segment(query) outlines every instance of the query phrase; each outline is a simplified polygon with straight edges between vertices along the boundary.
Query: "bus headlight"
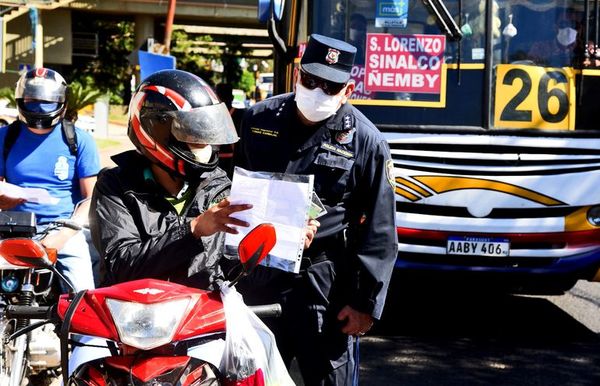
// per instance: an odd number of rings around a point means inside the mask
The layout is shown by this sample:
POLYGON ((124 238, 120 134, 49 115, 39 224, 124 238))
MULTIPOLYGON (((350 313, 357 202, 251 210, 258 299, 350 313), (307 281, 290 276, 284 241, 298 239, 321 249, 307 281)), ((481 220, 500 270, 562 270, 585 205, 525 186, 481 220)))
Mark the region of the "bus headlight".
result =
POLYGON ((587 219, 590 224, 594 226, 600 226, 600 206, 592 206, 587 212, 587 219))

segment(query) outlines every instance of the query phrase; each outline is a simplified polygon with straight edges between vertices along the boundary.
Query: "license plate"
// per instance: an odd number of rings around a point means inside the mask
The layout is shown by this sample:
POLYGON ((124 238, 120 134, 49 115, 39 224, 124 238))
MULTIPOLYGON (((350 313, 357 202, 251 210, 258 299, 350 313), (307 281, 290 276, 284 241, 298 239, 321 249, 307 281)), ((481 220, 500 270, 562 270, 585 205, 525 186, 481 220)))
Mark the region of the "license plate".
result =
POLYGON ((509 256, 510 244, 508 239, 494 238, 464 237, 452 236, 447 239, 447 247, 446 252, 450 255, 461 255, 484 256, 509 256))

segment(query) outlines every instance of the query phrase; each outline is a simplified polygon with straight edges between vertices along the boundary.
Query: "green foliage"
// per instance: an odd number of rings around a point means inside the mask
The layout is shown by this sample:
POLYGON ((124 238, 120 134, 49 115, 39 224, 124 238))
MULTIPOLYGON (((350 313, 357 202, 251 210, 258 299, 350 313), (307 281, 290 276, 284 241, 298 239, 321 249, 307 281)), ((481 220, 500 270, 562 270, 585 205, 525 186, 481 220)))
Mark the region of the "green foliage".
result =
POLYGON ((95 138, 95 141, 99 150, 102 151, 118 145, 121 143, 117 140, 111 139, 95 138))
POLYGON ((213 85, 217 83, 215 77, 216 75, 212 68, 211 63, 212 60, 219 60, 220 52, 219 48, 209 44, 214 40, 208 35, 192 37, 182 30, 174 30, 172 34, 171 47, 170 54, 176 58, 177 64, 177 68, 186 71, 196 74, 208 82, 212 83, 213 85))
POLYGON ((254 82, 253 75, 245 73, 240 66, 240 62, 241 58, 249 54, 250 50, 242 46, 237 37, 233 36, 225 41, 225 45, 220 47, 212 44, 213 40, 211 36, 207 35, 199 36, 191 36, 182 30, 175 30, 172 35, 171 48, 171 55, 175 56, 177 61, 177 68, 196 74, 214 86, 220 82, 232 84, 234 88, 241 88, 247 91, 254 90, 254 82), (223 69, 222 73, 215 72, 212 64, 222 65, 223 69))
POLYGON ((8 106, 9 107, 16 107, 15 92, 14 88, 6 87, 2 88, 0 88, 0 99, 5 99, 9 101, 8 106))
POLYGON ((232 84, 233 85, 239 85, 243 74, 243 70, 240 66, 241 57, 249 56, 251 50, 242 46, 241 42, 234 36, 232 36, 225 40, 224 52, 222 55, 222 61, 224 66, 223 77, 223 82, 232 84))
POLYGON ((89 86, 84 87, 81 83, 74 81, 69 86, 67 93, 67 110, 65 116, 69 120, 77 121, 78 111, 96 102, 106 94, 89 86))
MULTIPOLYGON (((98 56, 91 60, 87 58, 74 59, 73 69, 68 75, 67 82, 80 84, 85 89, 98 91, 109 96, 111 104, 124 104, 124 98, 128 98, 129 82, 133 68, 128 58, 135 49, 134 28, 134 21, 115 21, 108 17, 100 18, 92 20, 83 18, 74 18, 74 24, 73 29, 82 32, 93 32, 98 34, 99 48, 98 56)), ((170 54, 176 57, 177 68, 193 73, 201 77, 213 86, 221 82, 228 83, 247 92, 253 91, 255 86, 254 76, 249 66, 249 71, 243 70, 240 66, 240 58, 249 56, 250 50, 243 47, 237 37, 233 36, 221 47, 214 45, 212 37, 208 35, 188 35, 184 30, 173 30, 172 35, 170 54), (222 65, 224 72, 217 72, 213 69, 215 65, 222 65)))
POLYGON ((233 88, 241 89, 245 91, 246 93, 254 91, 256 84, 255 77, 254 73, 250 72, 251 71, 244 70, 239 81, 240 82, 234 83, 233 88))
POLYGON ((99 48, 98 56, 90 61, 86 60, 80 63, 74 63, 74 69, 68 81, 72 83, 78 82, 84 89, 95 89, 104 94, 110 95, 110 103, 123 104, 122 94, 125 88, 129 86, 129 81, 132 70, 131 65, 127 58, 134 49, 134 23, 130 21, 99 20, 78 20, 77 30, 82 31, 98 32, 99 48))

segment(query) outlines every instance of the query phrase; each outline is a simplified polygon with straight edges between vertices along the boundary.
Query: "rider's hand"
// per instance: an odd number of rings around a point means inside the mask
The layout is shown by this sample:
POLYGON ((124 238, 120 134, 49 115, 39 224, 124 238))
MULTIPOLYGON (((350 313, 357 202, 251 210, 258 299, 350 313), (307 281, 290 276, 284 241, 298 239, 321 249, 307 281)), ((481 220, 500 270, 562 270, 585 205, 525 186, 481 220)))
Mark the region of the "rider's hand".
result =
POLYGON ((310 219, 305 229, 306 233, 306 235, 304 241, 304 249, 308 249, 312 243, 312 242, 317 231, 317 228, 321 225, 318 221, 314 219, 310 219))
POLYGON ((252 204, 240 204, 232 205, 227 198, 226 198, 209 208, 203 213, 198 216, 191 221, 191 228, 193 235, 197 238, 204 236, 208 236, 220 231, 223 231, 228 233, 237 234, 239 231, 230 225, 249 227, 248 223, 230 216, 233 213, 243 211, 252 208, 252 204))
POLYGON ((28 200, 21 198, 15 198, 0 194, 0 209, 3 210, 9 210, 13 208, 18 205, 25 203, 28 200))
POLYGON ((373 324, 374 320, 372 316, 368 314, 358 311, 347 305, 338 313, 337 319, 341 321, 345 320, 346 322, 342 328, 342 332, 349 335, 357 336, 361 336, 370 330, 373 324))

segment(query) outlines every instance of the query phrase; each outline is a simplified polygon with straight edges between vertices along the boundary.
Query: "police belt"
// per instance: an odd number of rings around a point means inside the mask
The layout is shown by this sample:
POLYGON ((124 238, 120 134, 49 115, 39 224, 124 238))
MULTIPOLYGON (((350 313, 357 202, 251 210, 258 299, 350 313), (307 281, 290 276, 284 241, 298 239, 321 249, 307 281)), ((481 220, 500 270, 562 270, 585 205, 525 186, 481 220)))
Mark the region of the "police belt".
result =
POLYGON ((300 269, 302 270, 319 263, 329 260, 334 260, 339 255, 343 254, 345 243, 343 233, 340 232, 339 234, 319 239, 314 239, 309 249, 305 250, 302 259, 300 269))

